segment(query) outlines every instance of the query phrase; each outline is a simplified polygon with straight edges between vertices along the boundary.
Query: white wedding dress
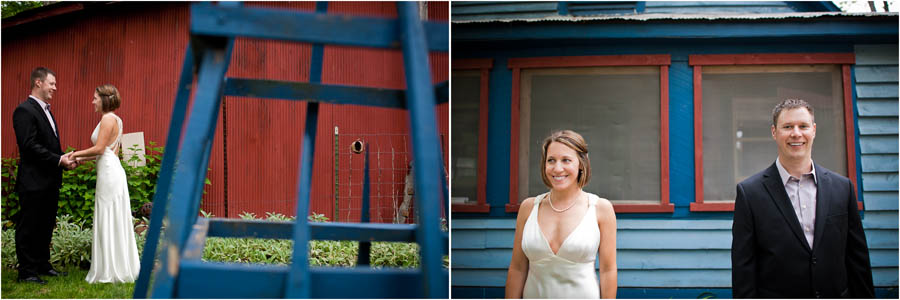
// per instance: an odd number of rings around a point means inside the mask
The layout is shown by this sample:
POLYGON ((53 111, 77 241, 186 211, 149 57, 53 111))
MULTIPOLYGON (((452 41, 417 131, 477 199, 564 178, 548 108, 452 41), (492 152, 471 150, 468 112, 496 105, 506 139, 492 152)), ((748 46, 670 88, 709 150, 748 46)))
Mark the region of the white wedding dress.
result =
POLYGON ((529 262, 529 267, 522 298, 556 298, 571 299, 600 298, 599 282, 596 274, 595 263, 599 248, 601 236, 597 223, 596 206, 599 200, 598 196, 588 193, 589 205, 582 219, 572 232, 563 241, 556 254, 552 252, 549 242, 542 233, 538 223, 538 213, 540 205, 546 197, 546 193, 535 197, 535 204, 524 226, 521 247, 529 262))
MULTIPOLYGON (((123 127, 122 120, 117 116, 113 114, 117 121, 119 129, 115 142, 111 145, 104 147, 104 153, 97 158, 96 164, 97 178, 96 182, 91 267, 85 279, 88 283, 132 282, 137 278, 140 266, 133 228, 133 223, 126 175, 118 157, 113 150, 119 145, 123 127)), ((94 144, 98 143, 99 123, 92 134, 91 139, 94 144)))

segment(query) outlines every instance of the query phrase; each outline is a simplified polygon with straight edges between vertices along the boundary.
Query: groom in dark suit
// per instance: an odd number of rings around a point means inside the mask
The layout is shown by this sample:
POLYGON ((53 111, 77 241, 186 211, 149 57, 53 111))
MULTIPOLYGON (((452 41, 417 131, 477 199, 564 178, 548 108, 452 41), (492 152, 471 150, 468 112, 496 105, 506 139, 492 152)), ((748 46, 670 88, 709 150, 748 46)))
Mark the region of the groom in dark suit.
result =
POLYGON ((738 298, 874 298, 874 290, 868 249, 858 210, 853 185, 850 180, 812 162, 811 151, 816 131, 812 107, 804 100, 788 99, 777 105, 773 112, 772 135, 777 144, 778 157, 770 167, 738 184, 734 211, 732 253, 732 274, 733 296, 738 298))
POLYGON ((51 99, 56 91, 56 80, 54 72, 46 68, 38 67, 31 73, 31 95, 14 110, 13 117, 13 125, 21 158, 17 173, 16 190, 19 196, 20 211, 17 215, 15 240, 18 263, 18 281, 46 284, 38 275, 63 276, 67 274, 56 270, 49 264, 51 239, 57 211, 63 168, 71 169, 75 167, 75 162, 70 160, 61 150, 57 125, 50 110, 51 99))

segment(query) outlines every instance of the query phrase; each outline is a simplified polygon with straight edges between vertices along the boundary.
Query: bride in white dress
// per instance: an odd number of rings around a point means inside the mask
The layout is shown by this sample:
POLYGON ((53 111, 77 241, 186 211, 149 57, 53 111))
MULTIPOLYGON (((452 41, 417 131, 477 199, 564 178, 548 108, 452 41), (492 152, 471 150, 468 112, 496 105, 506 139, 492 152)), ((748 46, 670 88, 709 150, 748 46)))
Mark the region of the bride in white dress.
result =
POLYGON ((616 246, 616 220, 612 205, 609 201, 582 190, 590 178, 590 163, 586 144, 582 136, 569 130, 552 133, 543 143, 542 166, 541 171, 543 182, 550 188, 549 192, 524 200, 520 205, 517 219, 512 258, 509 267, 505 293, 507 298, 615 298, 617 289, 616 246), (599 282, 594 266, 599 256, 599 282))
POLYGON ((95 146, 71 153, 71 158, 80 161, 96 159, 97 178, 96 182, 91 267, 85 279, 88 283, 133 282, 139 274, 139 259, 134 234, 126 175, 117 155, 123 128, 122 120, 112 112, 119 107, 121 100, 118 90, 111 84, 98 86, 94 94, 93 102, 96 111, 102 113, 102 118, 90 137, 95 146))

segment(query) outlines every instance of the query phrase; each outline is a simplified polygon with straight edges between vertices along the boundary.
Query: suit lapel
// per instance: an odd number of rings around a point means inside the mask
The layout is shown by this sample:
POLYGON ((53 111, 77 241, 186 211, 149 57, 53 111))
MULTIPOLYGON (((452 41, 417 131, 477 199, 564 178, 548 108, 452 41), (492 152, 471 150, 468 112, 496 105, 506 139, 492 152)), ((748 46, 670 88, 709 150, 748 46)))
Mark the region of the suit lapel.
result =
POLYGON ((58 135, 58 131, 54 132, 53 126, 52 126, 43 109, 39 103, 35 100, 28 96, 28 102, 31 103, 37 114, 44 122, 43 123, 47 131, 51 133, 51 138, 55 139, 59 142, 58 135))
POLYGON ((817 192, 816 193, 816 216, 814 232, 814 248, 821 244, 821 240, 823 236, 825 223, 829 213, 830 203, 832 199, 830 193, 826 192, 825 189, 830 186, 830 175, 828 170, 816 165, 817 192))
POLYGON ((801 244, 804 245, 807 250, 811 251, 807 241, 802 233, 800 224, 783 184, 779 173, 774 163, 766 170, 764 177, 764 184, 771 198, 789 225, 790 229, 801 244))

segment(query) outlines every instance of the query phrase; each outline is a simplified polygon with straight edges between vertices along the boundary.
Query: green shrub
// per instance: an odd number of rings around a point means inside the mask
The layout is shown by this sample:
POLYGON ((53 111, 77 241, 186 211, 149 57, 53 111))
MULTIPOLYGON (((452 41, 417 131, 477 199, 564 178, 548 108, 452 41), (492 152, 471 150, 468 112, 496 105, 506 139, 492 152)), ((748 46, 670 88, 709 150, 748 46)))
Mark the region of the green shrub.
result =
MULTIPOLYGON (((293 241, 289 240, 242 238, 224 238, 212 237, 207 239, 204 251, 203 260, 210 261, 252 263, 285 264, 290 263, 293 249, 293 241)), ((313 266, 355 266, 359 247, 359 243, 355 241, 314 240, 309 242, 309 263, 313 266)), ((372 266, 413 268, 419 266, 418 245, 414 243, 386 242, 372 242, 370 259, 372 266)), ((266 221, 292 221, 296 218, 274 213, 267 213, 266 221)), ((313 213, 307 217, 310 222, 328 222, 328 218, 322 214, 313 213)), ((239 215, 242 219, 259 219, 252 213, 245 212, 239 215)), ((213 217, 210 213, 200 212, 206 217, 213 217)), ((444 267, 448 262, 445 256, 444 267)))
MULTIPOLYGON (((62 183, 59 194, 60 195, 59 202, 58 215, 67 215, 71 216, 71 221, 75 223, 82 224, 86 227, 90 227, 93 221, 94 203, 94 193, 96 186, 96 163, 93 161, 85 161, 82 165, 74 169, 63 172, 62 183)), ((67 153, 76 149, 70 147, 66 151, 67 153)))
MULTIPOLYGON (((85 161, 82 165, 72 170, 64 171, 60 191, 58 215, 70 215, 73 222, 90 227, 93 221, 94 201, 94 193, 96 185, 96 163, 92 161, 85 161)), ((128 163, 139 160, 139 156, 132 156, 128 161, 120 160, 126 173, 131 204, 131 212, 135 211, 145 203, 152 202, 161 165, 164 148, 156 145, 154 141, 149 141, 145 152, 146 166, 132 166, 128 163)), ((18 196, 15 191, 15 183, 19 158, 2 158, 2 217, 5 229, 12 226, 12 216, 19 211, 18 196)), ((206 186, 211 185, 211 181, 207 177, 205 181, 204 192, 206 186)), ((75 150, 73 147, 67 147, 66 152, 75 150)), ((135 145, 127 148, 137 150, 135 145)))
MULTIPOLYGON (((146 164, 143 166, 132 166, 131 164, 140 160, 140 157, 136 155, 132 156, 128 161, 123 161, 122 164, 127 176, 128 189, 131 202, 131 211, 135 211, 145 203, 152 202, 155 191, 155 187, 161 166, 161 159, 164 151, 164 147, 157 147, 155 142, 149 141, 145 153, 146 164)), ((138 151, 137 144, 126 148, 132 151, 138 151)), ((125 149, 125 144, 121 146, 125 149)))
POLYGON ((2 231, 2 244, 0 244, 0 250, 3 250, 0 253, 2 260, 2 268, 7 269, 14 269, 17 265, 17 258, 15 250, 15 229, 7 229, 2 231))
MULTIPOLYGON (((240 238, 226 238, 210 237, 206 241, 203 257, 205 261, 278 264, 290 264, 294 245, 292 240, 240 238)), ((91 258, 92 228, 73 221, 71 216, 65 215, 57 218, 57 226, 53 234, 51 249, 51 263, 58 267, 77 266, 85 265, 91 258)), ((309 264, 315 266, 341 266, 346 267, 355 266, 359 247, 357 241, 343 241, 315 240, 309 242, 309 264)), ((418 245, 414 243, 384 242, 373 242, 371 249, 371 265, 378 267, 390 267, 413 268, 419 266, 418 245)), ((2 230, 2 266, 5 270, 15 268, 17 263, 15 251, 14 229, 2 230)), ((280 214, 268 213, 266 219, 270 221, 292 221, 295 217, 288 217, 280 214)), ((139 255, 142 253, 146 237, 146 231, 140 234, 135 234, 139 255)), ((329 221, 324 215, 313 213, 308 219, 318 222, 329 221)), ((245 213, 240 216, 245 219, 258 219, 253 213, 245 213)), ((136 227, 143 227, 145 223, 136 220, 136 227)), ((448 266, 448 259, 445 255, 443 265, 448 266)), ((213 217, 208 213, 202 212, 205 217, 213 217)))
MULTIPOLYGON (((50 263, 58 267, 80 266, 85 265, 91 261, 93 234, 92 228, 86 227, 78 223, 72 221, 72 217, 67 215, 57 216, 57 224, 54 230, 51 243, 51 252, 50 263)), ((17 265, 17 258, 15 250, 15 229, 4 229, 2 235, 2 267, 6 269, 14 269, 17 265)), ((142 253, 145 235, 136 233, 135 236, 139 255, 142 253)))
POLYGON ((71 222, 71 216, 65 215, 57 218, 57 225, 54 231, 51 246, 51 252, 50 263, 54 265, 63 266, 77 266, 84 262, 90 262, 92 250, 93 233, 91 228, 82 228, 81 225, 71 222))
POLYGON ((2 228, 7 228, 13 225, 10 218, 15 215, 20 209, 17 192, 15 194, 15 179, 17 175, 18 163, 18 158, 2 158, 2 180, 0 180, 0 206, 2 206, 2 219, 4 220, 2 228))

